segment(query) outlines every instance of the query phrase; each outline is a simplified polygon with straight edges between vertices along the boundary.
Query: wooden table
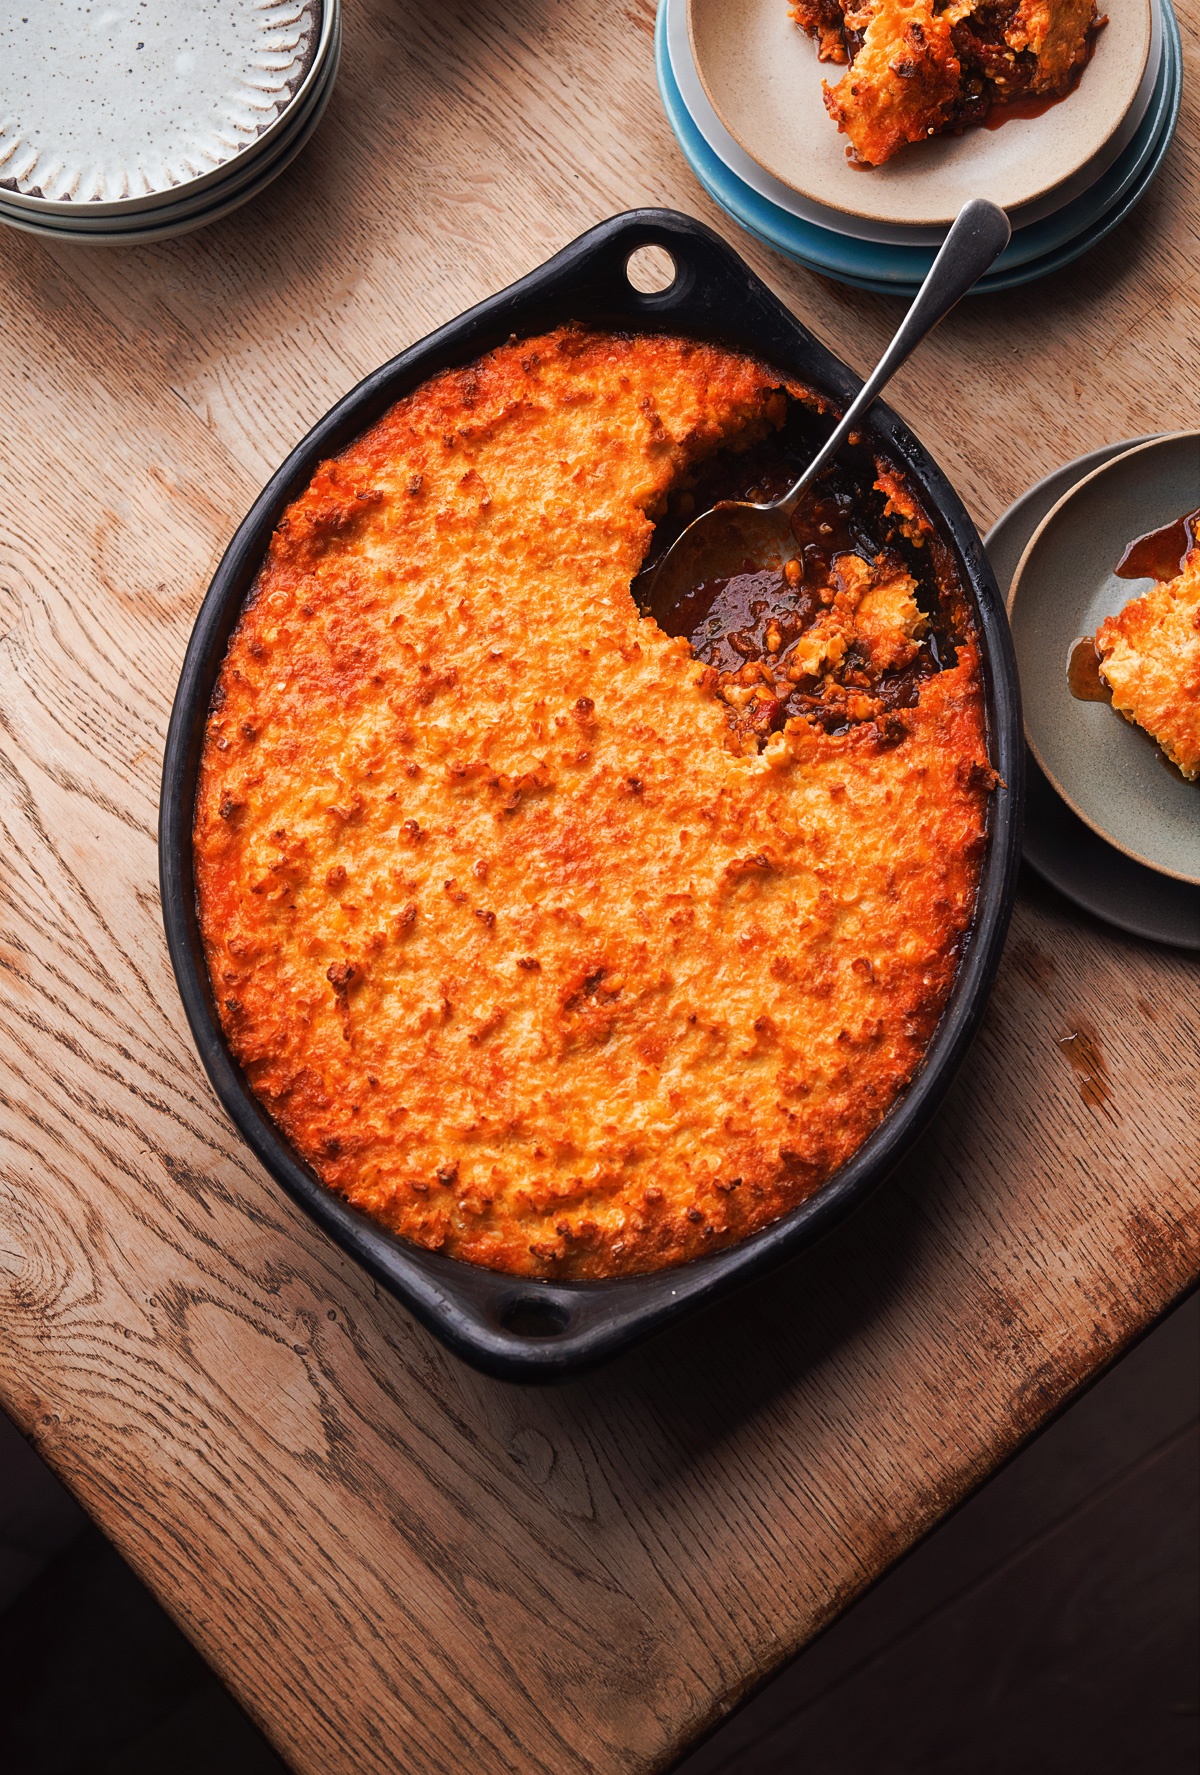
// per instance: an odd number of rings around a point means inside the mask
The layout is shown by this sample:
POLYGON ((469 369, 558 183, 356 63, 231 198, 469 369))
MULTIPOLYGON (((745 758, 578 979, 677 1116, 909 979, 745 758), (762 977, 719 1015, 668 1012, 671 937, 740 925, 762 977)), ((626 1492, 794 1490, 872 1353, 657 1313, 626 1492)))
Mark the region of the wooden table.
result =
MULTIPOLYGON (((3 845, 0 855, 0 1398, 297 1768, 309 1772, 659 1770, 812 1636, 1190 1286, 1200 1269, 1197 961, 1113 933, 1029 882, 982 1036, 936 1127, 900 1176, 824 1245, 793 1268, 589 1378, 550 1392, 483 1380, 447 1354, 302 1219, 249 1159, 210 1094, 184 1027, 160 929, 154 836, 161 748, 181 654, 211 568, 269 470, 339 393, 389 355, 617 209, 667 202, 713 221, 836 350, 866 368, 895 324, 898 306, 805 275, 734 232, 693 183, 664 123, 653 84, 650 0, 592 12, 559 0, 347 0, 344 73, 316 142, 263 199, 206 232, 152 249, 48 248, 8 230, 0 240, 0 691, 3 845)), ((1184 0, 1190 83, 1181 135, 1141 211, 1079 265, 1030 289, 965 304, 899 379, 893 395, 985 525, 1037 475, 1104 440, 1195 422, 1197 0, 1184 0)))

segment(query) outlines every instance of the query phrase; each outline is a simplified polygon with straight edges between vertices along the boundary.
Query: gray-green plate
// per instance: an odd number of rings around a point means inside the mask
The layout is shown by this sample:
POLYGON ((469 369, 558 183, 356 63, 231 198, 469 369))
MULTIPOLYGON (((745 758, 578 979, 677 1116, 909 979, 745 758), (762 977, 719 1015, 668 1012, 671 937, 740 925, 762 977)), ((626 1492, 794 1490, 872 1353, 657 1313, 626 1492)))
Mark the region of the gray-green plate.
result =
MULTIPOLYGON (((1052 788, 1033 758, 1028 759, 1023 855, 1034 871, 1079 907, 1119 929, 1138 937, 1200 952, 1200 889, 1156 872, 1122 854, 1083 823, 1052 788)), ((984 541, 999 587, 1006 598, 1016 568, 1034 531, 1059 499, 1097 467, 1149 439, 1131 438, 1102 446, 1054 470, 1010 504, 984 541)))
POLYGON ((1141 444, 1099 467, 1071 488, 1046 515, 1026 548, 1014 576, 1009 601, 1030 747, 1050 783, 1085 823, 1128 856, 1182 882, 1200 883, 1200 785, 1183 782, 1150 738, 1103 703, 1080 702, 1069 693, 1066 668, 1073 642, 1148 589, 1152 582, 1117 579, 1113 568, 1131 539, 1174 520, 1195 506, 1200 490, 1200 433, 1187 431, 1141 444))

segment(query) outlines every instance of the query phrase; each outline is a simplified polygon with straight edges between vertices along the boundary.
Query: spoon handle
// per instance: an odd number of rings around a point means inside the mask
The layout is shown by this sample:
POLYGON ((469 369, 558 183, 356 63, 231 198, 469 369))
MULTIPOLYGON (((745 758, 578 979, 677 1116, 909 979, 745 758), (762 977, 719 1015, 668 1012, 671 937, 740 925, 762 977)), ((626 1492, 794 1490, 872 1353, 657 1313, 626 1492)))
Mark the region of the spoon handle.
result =
POLYGON ((968 201, 960 211, 911 306, 880 361, 834 431, 796 483, 778 504, 781 509, 790 512, 814 478, 832 461, 870 405, 915 348, 994 262, 1011 238, 1011 227, 1003 210, 987 200, 978 198, 968 201))

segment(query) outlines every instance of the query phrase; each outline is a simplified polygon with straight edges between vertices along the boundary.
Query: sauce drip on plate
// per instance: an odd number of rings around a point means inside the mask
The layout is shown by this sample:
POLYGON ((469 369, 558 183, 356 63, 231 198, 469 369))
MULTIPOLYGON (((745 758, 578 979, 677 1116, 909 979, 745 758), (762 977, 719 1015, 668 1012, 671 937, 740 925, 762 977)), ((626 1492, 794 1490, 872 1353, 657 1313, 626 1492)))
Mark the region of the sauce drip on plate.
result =
POLYGON ((994 104, 983 122, 983 128, 994 131, 1009 121, 1037 119, 1067 98, 1075 89, 1073 85, 1067 92, 1045 96, 1024 96, 994 104))
POLYGON ((1185 559, 1200 539, 1200 507, 1167 525, 1138 537, 1129 544, 1114 570, 1118 577, 1130 579, 1151 578, 1160 582, 1172 580, 1182 571, 1185 559))
POLYGON ((1112 703, 1112 691, 1100 675, 1101 658, 1091 635, 1084 635, 1072 643, 1068 659, 1067 676, 1071 694, 1078 700, 1112 703))

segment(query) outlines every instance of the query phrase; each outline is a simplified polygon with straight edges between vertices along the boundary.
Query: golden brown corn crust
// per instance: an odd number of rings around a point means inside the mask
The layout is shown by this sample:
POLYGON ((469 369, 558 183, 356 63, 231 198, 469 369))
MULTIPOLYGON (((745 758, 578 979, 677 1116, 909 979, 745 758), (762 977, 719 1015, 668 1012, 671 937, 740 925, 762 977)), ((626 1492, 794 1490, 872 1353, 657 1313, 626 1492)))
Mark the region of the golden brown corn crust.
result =
MULTIPOLYGON (((259 1098, 325 1183, 410 1240, 490 1267, 540 1276, 607 1276, 668 1266, 737 1240, 794 1207, 858 1148, 914 1074, 945 1004, 975 897, 989 784, 977 649, 964 638, 955 665, 924 682, 916 707, 830 735, 798 718, 746 756, 709 671, 636 609, 629 589, 671 482, 724 441, 781 423, 781 378, 756 361, 687 341, 562 330, 433 378, 318 474, 286 513, 228 651, 208 725, 195 818, 196 882, 209 965, 225 1032, 259 1098)), ((902 658, 920 623, 904 583, 867 573, 857 591, 866 643, 902 658)))
POLYGON ((824 102, 831 117, 848 136, 858 161, 871 165, 883 164, 903 145, 940 132, 951 119, 959 88, 960 64, 954 52, 949 18, 943 13, 935 13, 930 0, 870 0, 860 9, 847 10, 846 24, 864 35, 849 71, 835 87, 824 84, 824 102))
POLYGON ((951 0, 945 5, 919 0, 795 0, 789 16, 817 42, 820 60, 852 64, 839 84, 822 88, 827 111, 850 140, 855 159, 867 165, 882 165, 904 145, 985 120, 993 105, 1014 99, 1049 98, 1065 94, 1076 79, 1101 24, 1093 0, 951 0))
POLYGON ((1190 781, 1200 776, 1200 547, 1190 551, 1178 576, 1128 603, 1117 616, 1105 620, 1096 634, 1096 647, 1101 656, 1100 672, 1113 691, 1113 707, 1149 733, 1190 781))

